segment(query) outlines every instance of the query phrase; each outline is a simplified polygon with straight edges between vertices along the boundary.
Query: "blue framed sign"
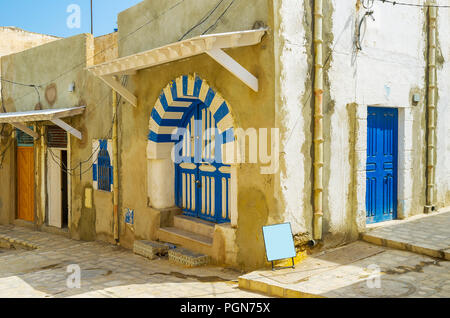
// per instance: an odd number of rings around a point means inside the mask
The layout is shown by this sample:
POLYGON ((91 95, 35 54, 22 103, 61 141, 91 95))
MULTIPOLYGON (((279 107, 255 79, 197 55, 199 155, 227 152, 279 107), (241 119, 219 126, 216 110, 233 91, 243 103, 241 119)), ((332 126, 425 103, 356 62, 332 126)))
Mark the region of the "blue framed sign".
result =
POLYGON ((285 224, 280 224, 265 226, 263 228, 263 234, 265 245, 266 251, 266 255, 269 262, 272 262, 272 268, 274 271, 274 261, 292 258, 292 268, 295 268, 294 259, 296 257, 296 253, 294 241, 290 222, 285 224))

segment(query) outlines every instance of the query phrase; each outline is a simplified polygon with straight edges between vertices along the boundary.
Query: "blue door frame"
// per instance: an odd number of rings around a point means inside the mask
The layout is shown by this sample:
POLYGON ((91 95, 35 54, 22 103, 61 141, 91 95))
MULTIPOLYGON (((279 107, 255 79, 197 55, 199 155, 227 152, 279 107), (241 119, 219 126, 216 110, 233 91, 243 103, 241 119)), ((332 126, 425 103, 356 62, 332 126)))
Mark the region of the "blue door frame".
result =
POLYGON ((391 220, 397 218, 397 214, 398 156, 398 109, 390 108, 368 107, 367 134, 367 153, 366 176, 366 215, 368 224, 381 222, 391 220))
POLYGON ((218 134, 217 125, 213 116, 204 103, 199 102, 192 105, 192 110, 186 113, 182 127, 187 130, 181 137, 179 141, 183 145, 180 153, 181 163, 175 163, 175 194, 176 204, 183 209, 184 214, 217 223, 225 223, 230 222, 230 174, 225 170, 230 166, 222 164, 221 144, 218 139, 223 137, 218 134))

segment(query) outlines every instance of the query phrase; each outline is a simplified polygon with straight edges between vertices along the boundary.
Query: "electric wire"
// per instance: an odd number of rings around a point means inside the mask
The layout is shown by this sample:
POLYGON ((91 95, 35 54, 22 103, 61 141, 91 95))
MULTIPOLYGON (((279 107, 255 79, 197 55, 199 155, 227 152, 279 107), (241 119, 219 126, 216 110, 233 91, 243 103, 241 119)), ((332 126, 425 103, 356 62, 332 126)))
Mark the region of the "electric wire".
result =
MULTIPOLYGON (((53 161, 65 172, 73 176, 80 176, 80 177, 90 171, 94 164, 98 163, 98 158, 92 162, 90 166, 85 170, 79 173, 75 171, 79 169, 83 166, 82 165, 92 160, 92 159, 99 149, 100 145, 98 145, 96 149, 92 151, 91 155, 85 160, 80 162, 76 165, 74 165, 74 168, 69 168, 64 165, 61 161, 59 162, 54 158, 58 156, 56 156, 48 145, 48 141, 47 136, 44 136, 44 140, 46 144, 48 150, 51 156, 53 161)), ((117 111, 112 121, 111 126, 106 135, 107 137, 102 139, 112 139, 112 132, 114 123, 117 119, 117 111)), ((128 81, 128 76, 123 76, 122 81, 122 85, 126 86, 128 81)), ((119 97, 117 102, 117 106, 120 107, 121 97, 119 97)), ((103 98, 102 101, 106 98, 109 94, 103 98)))
POLYGON ((223 2, 225 0, 219 0, 215 7, 208 13, 197 23, 190 29, 181 37, 180 37, 178 41, 182 41, 185 37, 195 29, 201 25, 207 20, 211 17, 211 16, 218 8, 223 2))
POLYGON ((231 2, 224 11, 218 18, 215 22, 215 23, 205 30, 202 34, 203 35, 207 34, 210 30, 216 27, 218 23, 221 19, 228 11, 234 3, 235 1, 236 0, 232 0, 231 2))
MULTIPOLYGON (((40 87, 43 87, 53 82, 70 73, 80 67, 86 65, 86 62, 92 60, 99 55, 116 46, 116 44, 113 44, 103 49, 89 57, 84 61, 61 73, 54 78, 50 80, 45 83, 39 85, 35 84, 27 84, 32 85, 40 87)), ((165 15, 187 0, 181 0, 175 4, 162 12, 162 13, 151 19, 136 29, 118 39, 118 43, 122 42, 140 30, 144 27, 157 20, 161 17, 165 15)), ((15 99, 15 101, 21 100, 31 93, 28 93, 15 99)), ((16 84, 12 82, 14 81, 7 80, 0 77, 1 80, 7 82, 11 82, 11 84, 16 84)), ((28 85, 21 83, 17 83, 17 85, 28 85)))
MULTIPOLYGON (((38 102, 41 103, 40 95, 38 89, 56 80, 73 71, 79 67, 85 65, 86 61, 90 60, 112 48, 116 45, 113 44, 96 53, 89 57, 83 62, 76 65, 72 68, 64 72, 59 74, 58 76, 44 84, 39 85, 35 84, 27 84, 5 79, 0 76, 0 81, 16 85, 30 87, 34 88, 38 96, 38 102)), ((122 37, 123 38, 118 39, 118 43, 124 40, 137 32, 147 25, 157 20, 162 16, 166 14, 177 7, 182 4, 186 0, 181 0, 154 18, 148 21, 133 31, 122 37)), ((3 97, 3 85, 0 85, 1 107, 3 112, 7 112, 4 102, 3 97)), ((0 162, 4 162, 4 157, 8 149, 3 150, 5 151, 0 152, 0 162)), ((31 94, 32 93, 28 93, 14 99, 16 102, 22 99, 31 94)), ((3 124, 0 136, 2 136, 4 130, 5 124, 3 124)), ((8 144, 7 148, 11 147, 8 144)), ((12 133, 7 136, 10 137, 12 133)), ((0 164, 0 168, 2 167, 0 164)))
POLYGON ((365 21, 368 16, 370 16, 374 22, 375 20, 375 18, 373 16, 374 11, 372 10, 367 10, 363 17, 359 23, 357 36, 355 46, 356 44, 357 49, 361 51, 362 50, 361 37, 361 30, 363 22, 365 21))
POLYGON ((429 7, 438 8, 450 8, 450 5, 446 5, 430 4, 417 4, 407 3, 399 1, 387 0, 375 0, 378 1, 379 2, 392 4, 393 6, 397 5, 402 6, 419 7, 424 8, 431 8, 429 7))

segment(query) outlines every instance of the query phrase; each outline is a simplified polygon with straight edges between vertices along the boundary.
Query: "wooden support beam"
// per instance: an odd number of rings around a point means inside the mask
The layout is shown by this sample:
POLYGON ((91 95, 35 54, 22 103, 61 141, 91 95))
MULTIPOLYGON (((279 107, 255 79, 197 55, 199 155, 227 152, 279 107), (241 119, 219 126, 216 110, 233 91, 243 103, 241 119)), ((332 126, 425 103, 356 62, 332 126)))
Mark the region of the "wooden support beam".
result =
POLYGON ((205 52, 210 56, 229 71, 242 81, 253 90, 257 93, 259 89, 258 79, 252 74, 243 67, 230 56, 221 49, 213 49, 205 52))
POLYGON ((63 129, 74 136, 80 140, 82 140, 82 133, 60 119, 54 118, 56 119, 52 119, 51 122, 63 129))
POLYGON ((118 81, 112 76, 107 75, 109 76, 100 76, 101 79, 109 86, 131 104, 136 107, 137 105, 137 99, 135 95, 133 94, 118 81))
POLYGON ((22 131, 35 139, 37 139, 39 138, 39 134, 34 131, 25 125, 21 123, 11 123, 11 125, 22 131))

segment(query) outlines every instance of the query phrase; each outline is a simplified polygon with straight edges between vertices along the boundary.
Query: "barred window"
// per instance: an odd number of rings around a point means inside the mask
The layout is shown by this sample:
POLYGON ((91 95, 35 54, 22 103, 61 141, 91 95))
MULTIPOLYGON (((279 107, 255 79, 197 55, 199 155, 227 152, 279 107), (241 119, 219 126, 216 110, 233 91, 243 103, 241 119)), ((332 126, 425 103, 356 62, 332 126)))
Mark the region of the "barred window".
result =
POLYGON ((98 167, 97 165, 98 173, 98 189, 101 190, 110 192, 111 190, 112 172, 112 168, 109 154, 107 150, 107 149, 104 148, 100 150, 98 157, 98 167))

